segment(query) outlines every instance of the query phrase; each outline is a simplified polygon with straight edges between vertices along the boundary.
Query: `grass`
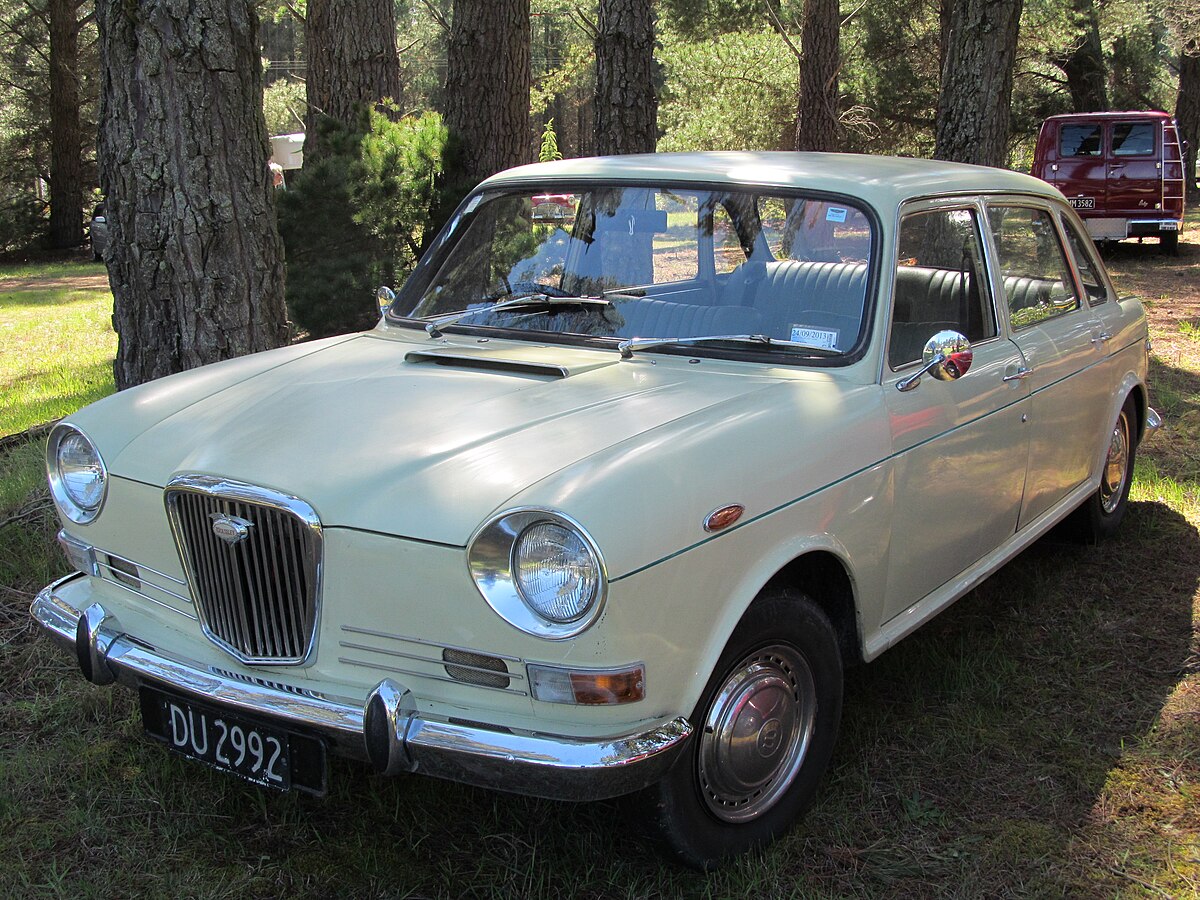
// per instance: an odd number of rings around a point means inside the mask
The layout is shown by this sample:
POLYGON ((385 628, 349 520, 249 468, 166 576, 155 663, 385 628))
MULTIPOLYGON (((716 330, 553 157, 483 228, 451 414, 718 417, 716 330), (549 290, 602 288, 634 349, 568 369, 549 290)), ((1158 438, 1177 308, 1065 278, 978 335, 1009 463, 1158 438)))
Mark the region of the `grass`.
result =
MULTIPOLYGON (((421 778, 381 779, 357 765, 335 761, 327 799, 271 794, 175 758, 142 737, 133 694, 83 683, 74 663, 34 634, 25 611, 33 592, 65 568, 51 547, 55 528, 41 484, 40 447, 31 442, 0 450, 0 551, 0 858, 4 859, 1 895, 39 897, 181 896, 416 897, 1194 897, 1200 892, 1200 436, 1200 232, 1194 221, 1177 260, 1158 256, 1154 247, 1119 246, 1107 258, 1121 288, 1148 296, 1154 340, 1153 402, 1168 419, 1168 430, 1140 449, 1129 515, 1118 538, 1096 548, 1044 539, 929 625, 875 662, 848 672, 845 715, 834 762, 812 811, 782 842, 706 878, 660 861, 618 804, 568 805, 512 797, 421 778)), ((77 387, 45 382, 47 398, 70 405, 77 387)), ((53 317, 80 300, 38 303, 53 317)), ((29 351, 25 364, 40 372, 43 356, 29 351)))
POLYGON ((113 391, 112 363, 116 348, 116 337, 111 328, 112 296, 103 280, 104 266, 96 264, 55 263, 38 276, 30 265, 0 268, 0 430, 1 437, 56 419, 113 391))

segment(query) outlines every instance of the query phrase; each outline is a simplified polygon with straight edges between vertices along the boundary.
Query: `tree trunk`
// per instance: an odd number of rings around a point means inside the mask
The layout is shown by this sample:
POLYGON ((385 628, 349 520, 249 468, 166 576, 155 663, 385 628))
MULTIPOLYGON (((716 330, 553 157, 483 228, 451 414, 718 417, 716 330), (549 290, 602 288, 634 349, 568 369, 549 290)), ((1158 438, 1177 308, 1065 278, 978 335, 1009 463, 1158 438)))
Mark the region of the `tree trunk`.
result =
POLYGON ((835 151, 839 145, 839 89, 838 74, 840 66, 840 9, 838 0, 806 0, 802 27, 797 124, 794 149, 812 151, 835 151))
POLYGON ((594 104, 594 128, 597 154, 649 153, 655 150, 657 139, 657 100, 654 83, 656 74, 654 55, 655 20, 652 0, 600 0, 597 33, 595 39, 596 69, 596 86, 594 104))
POLYGON ((54 248, 76 247, 84 243, 82 140, 80 118, 81 95, 77 71, 79 26, 77 20, 78 0, 50 0, 48 8, 50 29, 49 67, 50 85, 50 214, 49 231, 50 245, 54 248))
POLYGON ((256 11, 252 0, 139 0, 96 0, 101 49, 102 103, 98 156, 108 212, 110 276, 114 297, 113 321, 119 340, 114 372, 119 390, 179 371, 284 344, 288 336, 283 289, 282 247, 275 226, 273 190, 267 164, 269 149, 263 113, 256 11))
POLYGON ((1107 72, 1100 35, 1098 13, 1092 0, 1072 0, 1071 19, 1077 36, 1070 51, 1052 60, 1066 75, 1074 112, 1106 111, 1110 108, 1106 90, 1107 72))
POLYGON ((1200 147, 1200 39, 1194 39, 1184 44, 1180 59, 1179 78, 1179 87, 1175 111, 1175 117, 1181 133, 1180 137, 1189 144, 1185 159, 1184 172, 1188 202, 1200 204, 1200 190, 1197 186, 1197 154, 1200 147))
POLYGON ((950 31, 945 43, 946 49, 936 119, 935 157, 939 159, 1002 167, 1007 160, 1013 68, 1022 0, 959 0, 949 12, 950 31))
POLYGON ((530 0, 455 0, 448 50, 444 115, 447 127, 457 141, 461 155, 461 177, 473 184, 496 172, 532 160, 529 109, 531 80, 530 57, 530 0))
POLYGON ((353 124, 357 112, 365 106, 372 106, 387 98, 400 103, 401 93, 399 61, 395 40, 395 10, 392 0, 308 0, 306 22, 306 45, 308 56, 306 85, 309 108, 306 125, 305 162, 320 158, 327 150, 320 125, 323 118, 344 124, 353 124))

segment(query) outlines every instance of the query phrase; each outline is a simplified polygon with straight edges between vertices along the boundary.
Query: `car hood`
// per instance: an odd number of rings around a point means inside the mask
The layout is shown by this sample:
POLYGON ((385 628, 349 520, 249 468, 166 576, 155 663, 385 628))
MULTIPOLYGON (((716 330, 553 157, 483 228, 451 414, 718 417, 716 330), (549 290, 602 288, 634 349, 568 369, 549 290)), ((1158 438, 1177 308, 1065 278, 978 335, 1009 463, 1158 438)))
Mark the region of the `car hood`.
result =
POLYGON ((775 377, 738 374, 734 365, 707 371, 680 358, 620 360, 616 352, 506 343, 458 345, 368 333, 301 352, 293 348, 248 358, 253 362, 200 369, 119 394, 73 417, 96 441, 112 474, 161 487, 178 474, 204 474, 264 486, 306 499, 317 511, 325 527, 349 527, 461 546, 490 514, 533 484, 600 451, 654 429, 658 431, 701 410, 737 400, 779 382, 775 377))

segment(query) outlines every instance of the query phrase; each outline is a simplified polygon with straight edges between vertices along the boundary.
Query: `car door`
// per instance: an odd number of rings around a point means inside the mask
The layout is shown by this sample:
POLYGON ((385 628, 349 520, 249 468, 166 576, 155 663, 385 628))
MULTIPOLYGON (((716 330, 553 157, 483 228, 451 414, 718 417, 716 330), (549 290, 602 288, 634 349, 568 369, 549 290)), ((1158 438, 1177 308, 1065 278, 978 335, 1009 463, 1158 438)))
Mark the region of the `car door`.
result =
POLYGON ((1103 430, 1111 399, 1103 365, 1111 337, 1074 278, 1054 215, 1048 207, 1029 199, 988 200, 989 235, 997 265, 995 291, 1003 298, 1010 338, 1020 349, 1025 362, 1022 376, 1030 391, 1029 461, 1019 525, 1022 529, 1052 508, 1088 478, 1095 452, 1097 428, 1103 430))
POLYGON ((893 508, 885 619, 891 618, 948 582, 1010 538, 1016 531, 1028 455, 1026 418, 1029 392, 1020 375, 1024 362, 1017 347, 1001 335, 986 266, 980 207, 973 203, 922 203, 905 208, 901 214, 888 341, 881 377, 893 444, 893 508), (974 359, 966 375, 944 382, 925 374, 915 383, 910 379, 921 368, 921 348, 935 332, 950 329, 970 339, 974 359))

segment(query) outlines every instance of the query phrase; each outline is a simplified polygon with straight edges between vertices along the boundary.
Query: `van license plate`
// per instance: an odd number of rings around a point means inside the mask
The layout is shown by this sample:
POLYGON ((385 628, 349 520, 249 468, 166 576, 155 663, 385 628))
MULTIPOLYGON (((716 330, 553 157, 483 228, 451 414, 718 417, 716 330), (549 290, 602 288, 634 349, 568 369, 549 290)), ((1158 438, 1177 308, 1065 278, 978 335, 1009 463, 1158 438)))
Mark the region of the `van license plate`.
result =
POLYGON ((1095 209, 1095 199, 1092 197, 1079 197, 1077 198, 1071 198, 1070 201, 1072 205, 1075 209, 1095 209))

